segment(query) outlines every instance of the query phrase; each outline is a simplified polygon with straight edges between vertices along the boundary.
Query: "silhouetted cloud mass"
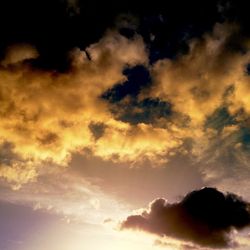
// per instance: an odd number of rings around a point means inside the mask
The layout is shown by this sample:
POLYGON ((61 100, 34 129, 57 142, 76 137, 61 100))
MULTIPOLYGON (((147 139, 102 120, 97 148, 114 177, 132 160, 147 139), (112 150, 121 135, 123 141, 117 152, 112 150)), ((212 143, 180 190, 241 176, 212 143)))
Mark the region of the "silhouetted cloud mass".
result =
POLYGON ((129 216, 121 225, 121 229, 133 229, 142 230, 162 236, 167 236, 177 238, 183 240, 190 241, 196 244, 207 247, 216 248, 232 247, 236 245, 231 236, 233 230, 239 230, 250 225, 250 215, 249 204, 236 195, 232 193, 223 194, 223 193, 214 188, 203 188, 203 189, 190 192, 178 203, 169 204, 164 198, 159 198, 150 203, 149 210, 144 210, 141 214, 129 216))

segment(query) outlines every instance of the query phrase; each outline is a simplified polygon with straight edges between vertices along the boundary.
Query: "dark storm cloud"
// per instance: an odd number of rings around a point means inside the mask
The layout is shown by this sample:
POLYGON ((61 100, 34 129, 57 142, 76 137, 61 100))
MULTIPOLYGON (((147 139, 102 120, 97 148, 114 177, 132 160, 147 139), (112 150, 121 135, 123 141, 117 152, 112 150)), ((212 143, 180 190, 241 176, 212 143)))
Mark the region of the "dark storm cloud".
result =
POLYGON ((145 210, 139 215, 135 215, 129 216, 126 220, 122 222, 121 229, 136 229, 145 231, 163 236, 168 236, 192 242, 199 245, 214 248, 234 247, 236 243, 230 238, 230 234, 234 229, 239 230, 244 228, 250 225, 250 213, 249 208, 250 204, 239 197, 232 193, 223 194, 223 193, 214 188, 202 188, 204 189, 194 191, 188 194, 178 203, 169 204, 165 199, 161 198, 157 199, 150 204, 149 210, 145 210))
POLYGON ((242 2, 230 3, 230 8, 221 15, 221 8, 225 9, 226 4, 222 1, 213 0, 204 2, 190 1, 168 1, 167 4, 163 1, 158 0, 145 2, 128 0, 129 1, 118 1, 110 0, 106 1, 88 0, 39 0, 35 1, 29 0, 20 1, 14 0, 6 0, 0 2, 0 27, 1 31, 0 56, 9 44, 26 43, 34 45, 38 50, 40 56, 36 62, 36 66, 48 69, 49 68, 60 70, 64 70, 68 68, 67 52, 76 46, 83 49, 90 44, 99 40, 107 28, 116 26, 124 36, 133 36, 134 32, 141 34, 144 38, 150 51, 150 59, 154 62, 160 58, 173 57, 180 51, 185 51, 186 47, 186 39, 199 36, 208 30, 210 30, 215 22, 228 20, 242 23, 242 28, 246 29, 248 22, 247 4, 242 2))

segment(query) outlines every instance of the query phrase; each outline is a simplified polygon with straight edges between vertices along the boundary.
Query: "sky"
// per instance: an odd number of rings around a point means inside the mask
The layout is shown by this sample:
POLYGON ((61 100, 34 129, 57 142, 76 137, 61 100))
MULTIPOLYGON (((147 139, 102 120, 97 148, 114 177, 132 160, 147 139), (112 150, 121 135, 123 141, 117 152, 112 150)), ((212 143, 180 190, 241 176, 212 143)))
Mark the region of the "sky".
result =
POLYGON ((147 1, 47 0, 3 0, 0 4, 0 219, 0 250, 191 250, 229 249, 246 250, 250 248, 250 49, 249 8, 247 1, 220 0, 200 1, 147 1))

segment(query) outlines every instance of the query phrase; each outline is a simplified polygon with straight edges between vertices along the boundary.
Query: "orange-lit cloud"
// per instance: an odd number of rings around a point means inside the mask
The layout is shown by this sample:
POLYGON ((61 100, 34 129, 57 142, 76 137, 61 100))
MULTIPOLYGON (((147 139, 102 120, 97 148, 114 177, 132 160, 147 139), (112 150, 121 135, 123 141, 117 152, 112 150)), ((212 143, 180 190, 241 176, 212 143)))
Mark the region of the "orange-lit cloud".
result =
POLYGON ((237 116, 239 123, 243 118, 237 114, 241 109, 245 114, 249 114, 249 76, 246 71, 246 66, 249 61, 249 41, 243 39, 240 45, 245 49, 245 53, 227 49, 228 45, 237 37, 238 26, 227 24, 216 24, 212 33, 206 34, 200 39, 191 40, 189 44, 189 52, 174 59, 166 59, 160 60, 153 65, 149 66, 147 50, 142 38, 137 34, 130 40, 113 31, 108 31, 104 37, 98 42, 89 46, 85 51, 76 48, 69 53, 69 58, 71 65, 70 70, 64 73, 42 70, 32 66, 32 62, 39 56, 35 48, 29 45, 18 45, 10 47, 1 63, 0 72, 0 116, 1 120, 0 129, 0 145, 11 144, 11 152, 2 158, 0 169, 0 176, 12 183, 18 182, 17 187, 36 178, 41 170, 43 165, 48 163, 66 166, 70 160, 72 153, 81 152, 86 149, 94 155, 107 160, 120 161, 133 163, 146 159, 153 161, 155 165, 165 162, 171 157, 178 153, 190 155, 200 159, 211 145, 215 143, 218 139, 223 140, 240 129, 241 126, 225 127, 219 135, 217 130, 206 126, 207 119, 212 116, 222 106, 227 107, 230 115, 237 116), (140 123, 134 124, 120 120, 111 110, 111 104, 100 96, 116 85, 126 81, 126 77, 123 73, 124 68, 133 66, 141 64, 150 69, 152 77, 152 84, 141 91, 138 99, 155 98, 170 103, 172 109, 169 117, 161 117, 150 123, 140 123), (101 134, 97 138, 93 129, 93 124, 98 124, 102 126, 101 134))
POLYGON ((92 122, 109 122, 114 129, 119 129, 119 122, 114 121, 105 102, 99 97, 103 92, 117 83, 124 81, 125 77, 122 73, 123 67, 147 63, 146 51, 142 40, 139 36, 130 41, 114 32, 109 32, 99 43, 91 45, 87 50, 91 57, 91 61, 87 59, 86 53, 76 49, 70 53, 72 64, 70 72, 64 73, 58 73, 42 71, 34 68, 25 60, 38 56, 32 46, 16 46, 8 50, 0 71, 1 82, 0 89, 1 114, 0 137, 1 143, 9 143, 13 145, 12 151, 18 159, 9 161, 10 168, 1 163, 1 176, 10 181, 25 183, 36 176, 36 170, 29 168, 30 164, 39 165, 44 161, 48 161, 66 166, 72 152, 94 146, 94 140, 88 125, 92 122))
POLYGON ((136 161, 144 157, 153 158, 157 155, 163 155, 173 148, 179 146, 181 142, 173 138, 169 131, 142 124, 135 126, 116 120, 110 111, 108 105, 100 96, 104 92, 116 84, 125 81, 126 77, 122 73, 124 67, 131 67, 137 64, 147 64, 147 53, 141 37, 137 36, 130 40, 110 30, 98 43, 89 46, 86 50, 92 60, 89 60, 85 52, 78 49, 73 50, 69 55, 72 64, 70 72, 62 73, 43 71, 32 67, 28 59, 34 58, 37 54, 33 48, 29 46, 14 47, 8 51, 0 69, 1 113, 0 138, 2 144, 7 143, 11 145, 11 153, 14 158, 9 160, 7 165, 4 161, 1 165, 0 176, 10 182, 22 184, 28 182, 36 177, 41 166, 47 162, 66 166, 72 154, 85 148, 89 148, 93 154, 108 159, 128 161, 136 161), (96 141, 89 125, 99 123, 105 124, 105 129, 101 138, 96 141))
POLYGON ((187 122, 193 127, 199 126, 203 125, 207 118, 218 108, 228 100, 234 108, 238 99, 242 100, 240 107, 248 110, 247 101, 243 101, 247 98, 246 90, 247 82, 249 82, 249 77, 246 73, 246 66, 250 59, 249 51, 244 53, 227 49, 238 29, 236 25, 224 24, 216 24, 212 33, 206 34, 200 39, 194 39, 189 42, 189 53, 177 56, 175 60, 165 59, 157 61, 152 69, 153 80, 154 82, 149 91, 145 91, 145 95, 151 97, 156 97, 169 102, 173 105, 173 110, 187 116, 187 122), (227 97, 229 90, 231 86, 235 87, 235 98, 227 97))

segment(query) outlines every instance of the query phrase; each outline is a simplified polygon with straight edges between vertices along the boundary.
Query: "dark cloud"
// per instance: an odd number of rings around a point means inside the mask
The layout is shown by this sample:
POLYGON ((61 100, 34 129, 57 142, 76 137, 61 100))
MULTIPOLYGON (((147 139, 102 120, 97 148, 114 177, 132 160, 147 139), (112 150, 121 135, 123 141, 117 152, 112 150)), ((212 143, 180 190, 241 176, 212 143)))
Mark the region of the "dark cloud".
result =
POLYGON ((119 29, 122 34, 129 37, 136 33, 142 34, 150 50, 150 57, 151 61, 155 61, 161 58, 170 57, 174 57, 181 49, 186 48, 185 39, 192 37, 196 37, 211 29, 214 23, 227 20, 240 22, 245 31, 248 26, 248 10, 246 1, 238 1, 234 3, 227 4, 222 1, 213 0, 205 2, 190 1, 186 2, 180 1, 168 1, 167 4, 162 1, 149 1, 143 4, 139 1, 130 0, 117 2, 113 0, 103 1, 91 0, 39 0, 35 1, 29 0, 20 1, 14 0, 4 1, 0 2, 0 26, 1 30, 0 53, 1 57, 6 47, 11 44, 22 43, 28 43, 37 47, 40 56, 36 62, 37 66, 48 69, 49 68, 64 70, 68 67, 67 56, 67 52, 73 48, 78 47, 82 49, 100 39, 107 28, 115 26, 119 29), (227 8, 228 4, 231 8, 227 8))
POLYGON ((146 210, 139 215, 135 215, 129 216, 126 220, 122 222, 121 229, 135 229, 147 231, 162 236, 169 236, 183 240, 190 241, 199 245, 214 248, 234 247, 235 243, 230 236, 233 229, 239 230, 250 225, 250 204, 239 197, 232 193, 223 194, 223 193, 214 188, 202 188, 204 189, 194 191, 188 194, 179 203, 169 204, 165 199, 161 198, 157 199, 151 203, 148 211, 146 210))

